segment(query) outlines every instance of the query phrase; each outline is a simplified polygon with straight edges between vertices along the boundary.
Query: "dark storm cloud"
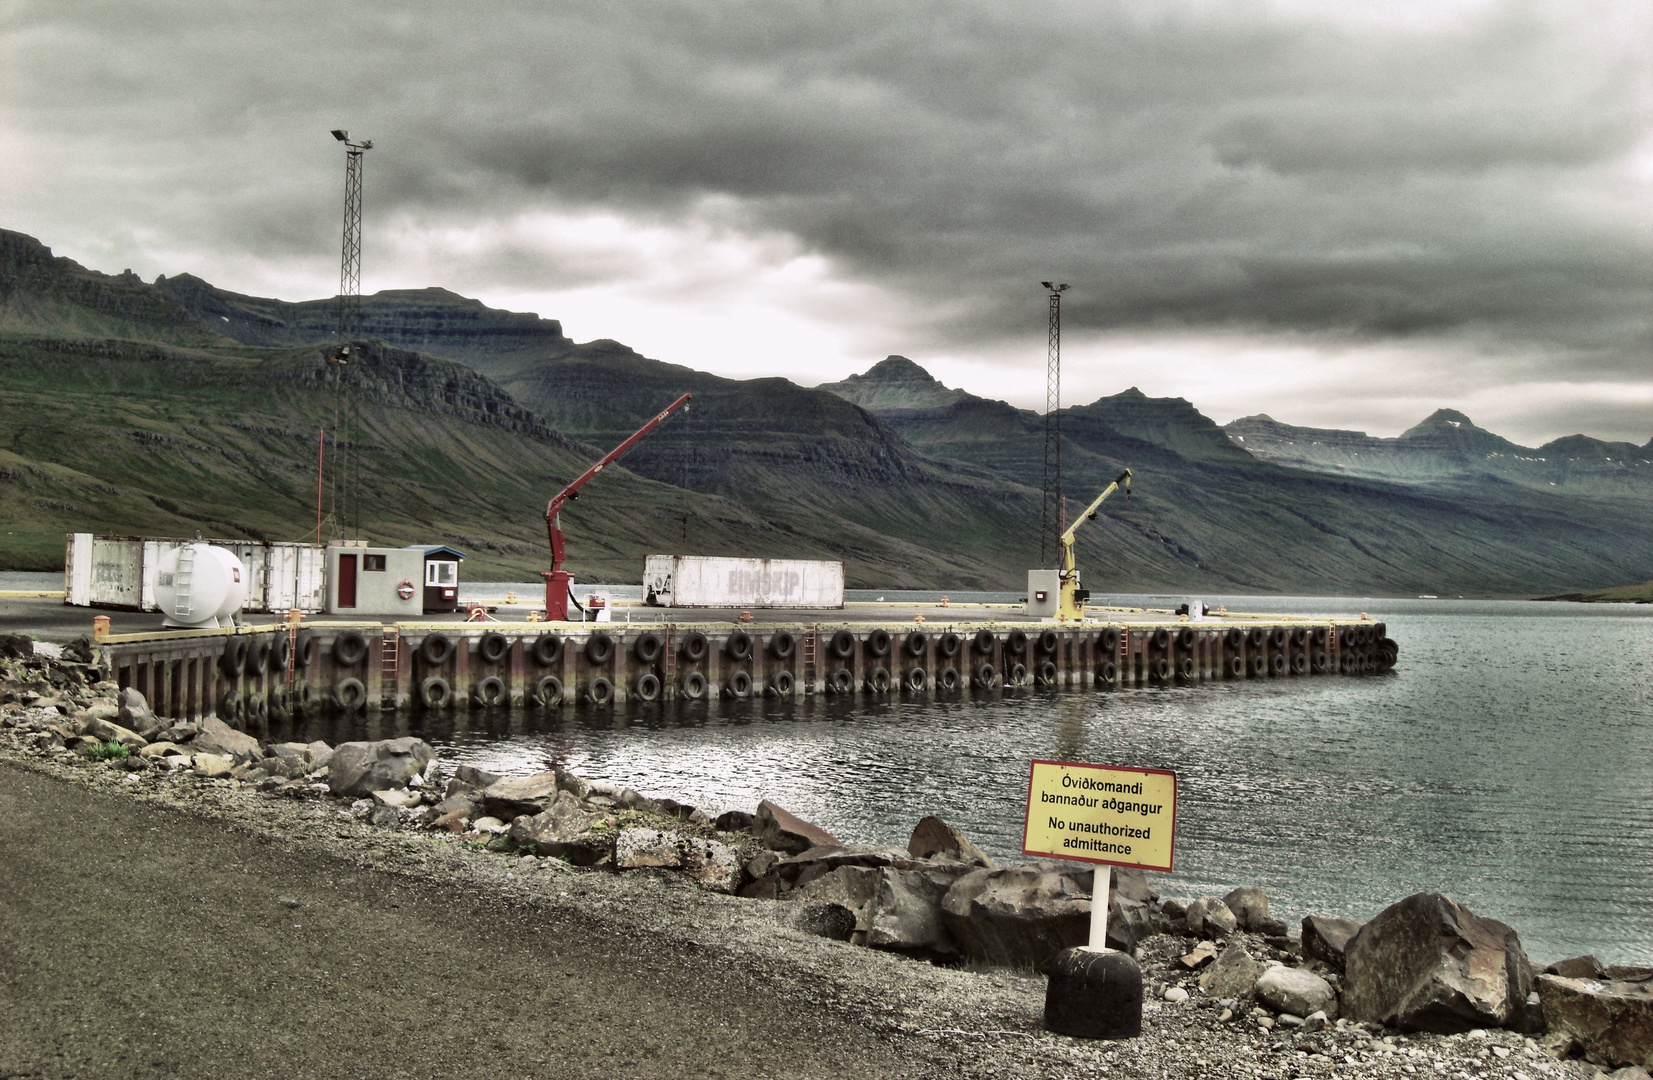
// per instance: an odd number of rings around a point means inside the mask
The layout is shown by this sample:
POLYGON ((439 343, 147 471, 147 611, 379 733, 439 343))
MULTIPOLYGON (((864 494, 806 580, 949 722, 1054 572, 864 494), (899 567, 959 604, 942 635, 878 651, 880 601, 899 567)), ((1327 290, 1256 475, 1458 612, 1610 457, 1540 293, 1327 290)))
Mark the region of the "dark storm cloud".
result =
POLYGON ((791 233, 854 276, 936 299, 938 344, 1025 335, 1034 281, 1053 274, 1075 284, 1064 309, 1071 328, 1265 328, 1373 339, 1461 333, 1603 375, 1640 370, 1648 347, 1648 17, 1629 3, 1473 5, 1423 24, 1287 12, 1263 3, 1070 5, 832 3, 296 5, 25 6, 7 42, 26 73, 12 76, 8 98, 39 125, 84 133, 91 145, 142 144, 136 154, 197 202, 194 229, 250 250, 302 250, 326 231, 306 169, 331 151, 311 134, 341 123, 381 141, 370 162, 376 205, 433 219, 480 220, 529 208, 606 208, 645 219, 716 213, 737 226, 791 233))

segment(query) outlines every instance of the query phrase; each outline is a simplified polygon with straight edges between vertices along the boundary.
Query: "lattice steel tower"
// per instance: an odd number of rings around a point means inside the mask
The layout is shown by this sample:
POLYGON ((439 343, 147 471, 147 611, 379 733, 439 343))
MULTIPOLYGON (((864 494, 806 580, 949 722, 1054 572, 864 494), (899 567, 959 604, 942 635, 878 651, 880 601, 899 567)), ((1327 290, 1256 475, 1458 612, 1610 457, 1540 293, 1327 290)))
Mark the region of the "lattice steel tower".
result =
POLYGON ((1060 437, 1060 295, 1070 286, 1044 281, 1042 285, 1048 290, 1047 375, 1047 408, 1045 413, 1043 498, 1040 537, 1040 566, 1047 568, 1052 567, 1060 556, 1060 536, 1064 527, 1061 488, 1060 437))
POLYGON ((350 140, 347 131, 336 129, 331 132, 335 139, 345 144, 347 155, 338 322, 338 337, 346 339, 360 331, 360 311, 361 230, 363 155, 374 145, 370 139, 357 143, 350 140))

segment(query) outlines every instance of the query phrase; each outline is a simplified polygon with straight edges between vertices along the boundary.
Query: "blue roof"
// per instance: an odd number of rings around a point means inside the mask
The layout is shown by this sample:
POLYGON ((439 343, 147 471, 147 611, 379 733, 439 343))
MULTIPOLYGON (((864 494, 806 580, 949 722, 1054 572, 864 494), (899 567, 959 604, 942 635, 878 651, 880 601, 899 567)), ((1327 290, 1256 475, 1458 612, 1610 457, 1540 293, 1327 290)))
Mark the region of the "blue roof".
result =
POLYGON ((465 553, 449 546, 443 545, 415 545, 406 545, 405 550, 417 550, 422 552, 427 559, 444 555, 450 556, 459 560, 467 558, 465 553))

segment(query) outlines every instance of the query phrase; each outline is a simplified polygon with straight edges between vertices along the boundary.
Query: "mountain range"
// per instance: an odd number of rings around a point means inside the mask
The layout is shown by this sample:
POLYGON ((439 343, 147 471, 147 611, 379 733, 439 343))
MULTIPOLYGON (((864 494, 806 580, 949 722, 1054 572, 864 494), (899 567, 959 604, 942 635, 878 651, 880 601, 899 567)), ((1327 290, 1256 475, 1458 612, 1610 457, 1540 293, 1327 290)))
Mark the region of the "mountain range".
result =
MULTIPOLYGON (((144 280, 87 270, 21 233, 0 231, 0 507, 0 565, 17 569, 59 566, 65 531, 192 533, 297 540, 315 536, 318 433, 340 421, 350 449, 351 526, 380 542, 449 542, 472 553, 468 577, 526 579, 545 566, 544 502, 589 462, 683 392, 695 398, 566 511, 571 566, 580 578, 635 582, 648 552, 844 559, 852 586, 1018 589, 1038 561, 1044 417, 943 385, 912 360, 893 356, 842 382, 807 388, 783 379, 733 380, 645 357, 613 340, 574 343, 555 320, 496 310, 443 289, 391 290, 365 297, 349 365, 326 363, 338 346, 336 300, 289 302, 229 293, 188 274, 144 280)), ((1150 398, 1134 388, 1062 411, 1064 486, 1070 504, 1086 502, 1127 465, 1137 478, 1132 500, 1114 499, 1081 532, 1079 560, 1092 590, 1480 595, 1551 594, 1612 586, 1653 577, 1653 449, 1573 437, 1527 451, 1444 410, 1396 439, 1291 427, 1257 416, 1220 427, 1183 399, 1150 398)))

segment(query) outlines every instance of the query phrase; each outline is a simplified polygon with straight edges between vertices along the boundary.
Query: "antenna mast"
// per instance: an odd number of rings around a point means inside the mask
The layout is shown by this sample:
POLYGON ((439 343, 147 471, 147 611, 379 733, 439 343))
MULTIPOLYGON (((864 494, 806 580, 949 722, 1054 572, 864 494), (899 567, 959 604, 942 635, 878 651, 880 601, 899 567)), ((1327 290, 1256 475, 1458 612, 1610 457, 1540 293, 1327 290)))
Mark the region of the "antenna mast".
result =
POLYGON ((1066 523, 1061 491, 1060 442, 1060 295, 1070 286, 1044 281, 1041 285, 1048 290, 1047 375, 1047 404, 1045 420, 1043 495, 1040 538, 1040 565, 1048 568, 1061 553, 1060 537, 1066 523))
MULTIPOLYGON (((334 418, 335 468, 333 487, 332 534, 335 539, 343 539, 347 511, 354 509, 356 539, 360 533, 360 460, 354 437, 359 438, 359 403, 348 394, 345 370, 351 359, 351 341, 360 331, 361 227, 364 153, 373 147, 372 140, 352 141, 346 130, 334 129, 330 134, 347 149, 340 284, 336 335, 340 345, 326 360, 334 370, 335 414, 334 418)), ((322 479, 318 471, 318 488, 322 479)), ((318 521, 318 543, 321 529, 318 521)))

